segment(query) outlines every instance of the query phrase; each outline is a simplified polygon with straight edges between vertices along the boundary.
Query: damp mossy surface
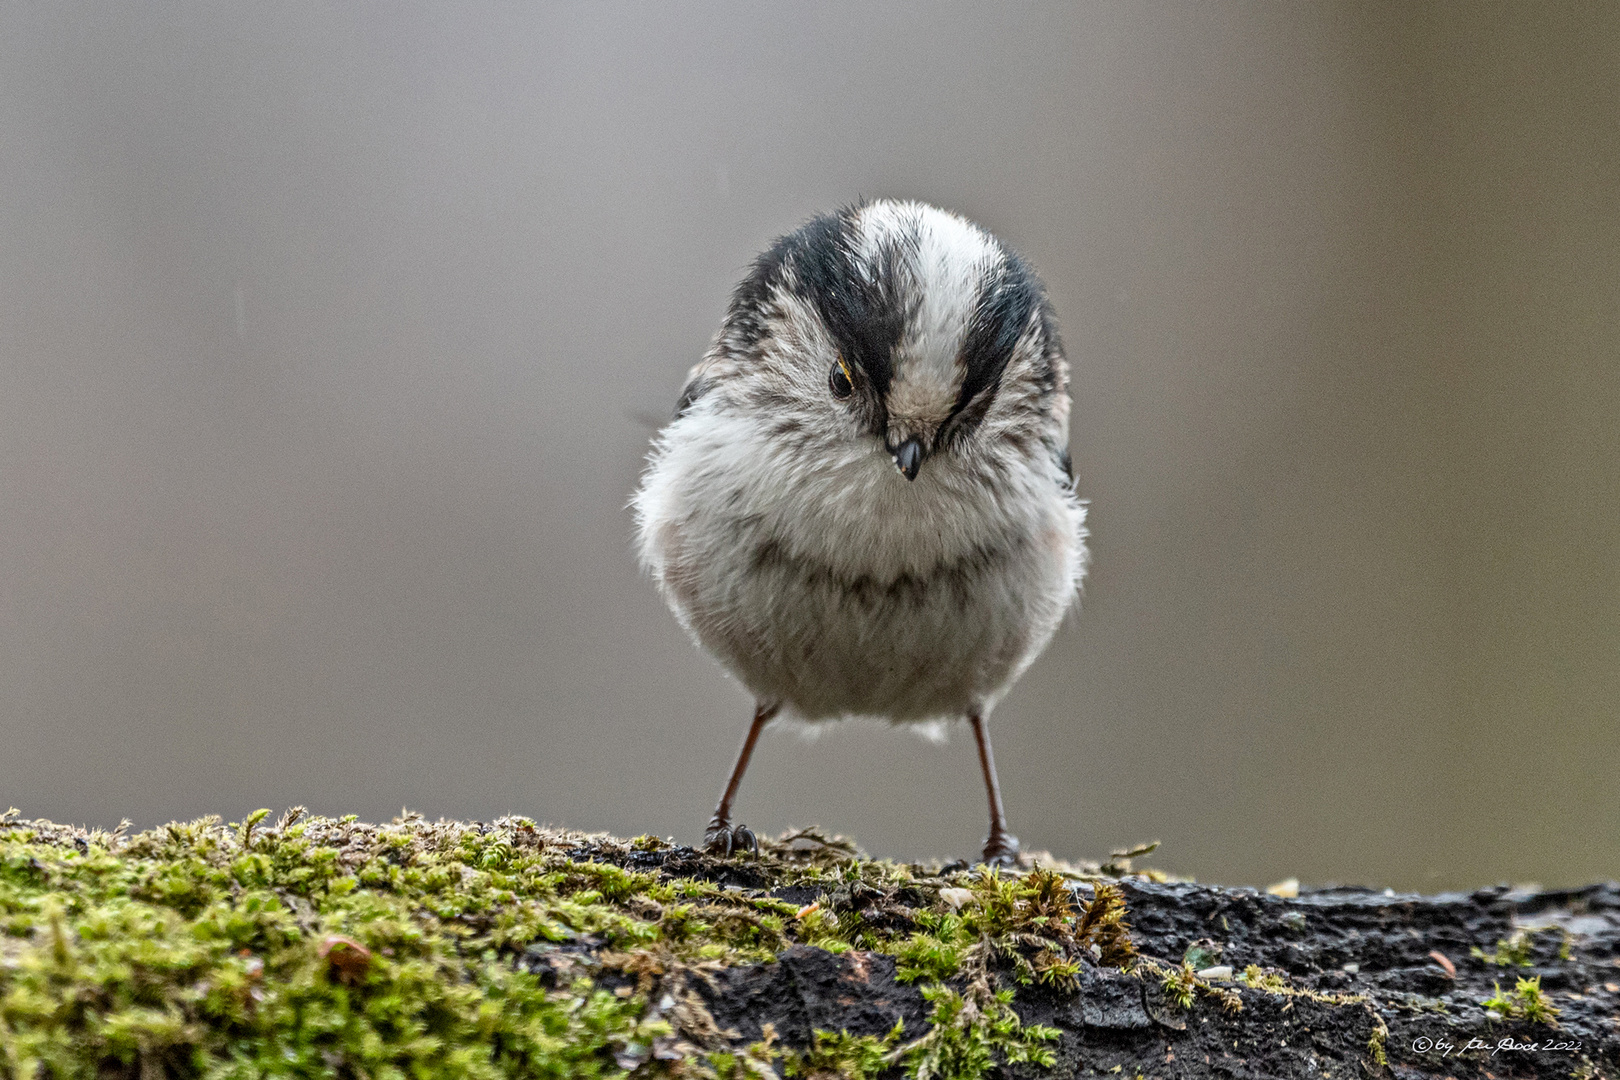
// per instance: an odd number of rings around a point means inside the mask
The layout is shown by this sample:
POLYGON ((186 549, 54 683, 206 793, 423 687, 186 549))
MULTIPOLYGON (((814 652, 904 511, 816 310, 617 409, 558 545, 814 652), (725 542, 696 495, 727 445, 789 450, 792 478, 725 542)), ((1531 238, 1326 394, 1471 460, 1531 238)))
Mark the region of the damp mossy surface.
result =
POLYGON ((543 828, 518 817, 487 823, 431 822, 410 814, 382 826, 294 812, 272 821, 264 810, 237 824, 209 818, 139 833, 88 831, 7 815, 0 822, 0 1067, 8 1077, 196 1076, 506 1077, 640 1075, 870 1075, 897 1070, 919 1078, 979 1076, 998 1063, 1050 1064, 1054 1030, 1021 1021, 993 965, 1011 960, 1015 981, 1072 982, 1083 947, 1122 963, 1131 954, 1117 892, 1077 909, 1064 876, 1047 869, 1016 877, 860 859, 848 843, 803 833, 770 843, 742 868, 765 888, 742 888, 715 880, 718 862, 687 849, 692 876, 669 871, 670 843, 649 836, 627 841, 543 828), (899 1023, 883 1038, 822 1030, 808 1047, 778 1046, 773 1035, 736 1047, 716 1028, 695 986, 717 969, 768 962, 794 944, 836 953, 857 949, 900 957, 902 981, 920 983, 931 1013, 915 1031, 899 1023), (898 920, 860 904, 861 896, 909 902, 898 920))
MULTIPOLYGON (((1429 1065, 1424 1040, 1515 1039, 1542 1049, 1515 1059, 1516 1075, 1613 1076, 1620 1050, 1620 885, 1529 894, 1500 889, 1427 898, 1336 886, 1284 896, 1177 881, 1130 866, 1145 846, 1096 865, 1030 859, 1016 872, 864 859, 849 842, 805 830, 763 843, 760 856, 720 859, 650 836, 626 840, 541 827, 526 819, 432 823, 409 813, 383 825, 290 813, 229 823, 212 818, 137 833, 94 831, 0 815, 0 1078, 356 1077, 897 1077, 962 1080, 985 1076, 1366 1076, 1429 1065), (1512 992, 1498 986, 1504 965, 1521 978, 1512 992)), ((1501 1064, 1481 1049, 1446 1060, 1450 1076, 1482 1077, 1501 1064)))

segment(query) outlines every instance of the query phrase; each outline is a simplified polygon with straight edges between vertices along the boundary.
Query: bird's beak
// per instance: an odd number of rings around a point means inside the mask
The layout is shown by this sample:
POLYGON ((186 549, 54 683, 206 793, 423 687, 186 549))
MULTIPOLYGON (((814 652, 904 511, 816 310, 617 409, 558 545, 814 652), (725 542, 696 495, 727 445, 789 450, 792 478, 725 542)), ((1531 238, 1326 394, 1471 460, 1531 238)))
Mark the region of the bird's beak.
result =
POLYGON ((915 480, 925 456, 925 451, 920 439, 914 437, 906 440, 892 451, 895 463, 899 471, 909 480, 915 480))

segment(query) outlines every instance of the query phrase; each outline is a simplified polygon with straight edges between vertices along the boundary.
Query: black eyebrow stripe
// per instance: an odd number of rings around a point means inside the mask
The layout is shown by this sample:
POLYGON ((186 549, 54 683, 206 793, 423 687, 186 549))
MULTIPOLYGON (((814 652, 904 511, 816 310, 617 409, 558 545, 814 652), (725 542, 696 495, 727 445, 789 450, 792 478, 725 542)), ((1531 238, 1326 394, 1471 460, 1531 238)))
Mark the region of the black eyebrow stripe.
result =
POLYGON ((1046 303, 1038 281, 1023 260, 1014 253, 1004 250, 1001 259, 982 287, 959 354, 959 360, 964 370, 962 385, 950 415, 954 418, 975 397, 987 388, 996 387, 1016 345, 1029 326, 1031 315, 1046 303))
POLYGON ((821 214, 776 240, 754 262, 748 274, 733 293, 726 320, 726 334, 741 350, 750 351, 763 339, 775 291, 785 288, 814 308, 846 359, 864 372, 881 400, 887 393, 893 377, 893 355, 913 310, 905 304, 906 252, 900 244, 880 244, 875 262, 869 266, 855 251, 856 218, 865 204, 854 204, 833 213, 821 214))
POLYGON ((861 368, 880 397, 886 395, 893 377, 893 352, 901 340, 909 313, 903 299, 904 254, 893 244, 881 244, 871 265, 863 265, 855 250, 855 216, 861 208, 853 206, 835 214, 821 215, 789 237, 795 292, 814 306, 847 360, 861 368))

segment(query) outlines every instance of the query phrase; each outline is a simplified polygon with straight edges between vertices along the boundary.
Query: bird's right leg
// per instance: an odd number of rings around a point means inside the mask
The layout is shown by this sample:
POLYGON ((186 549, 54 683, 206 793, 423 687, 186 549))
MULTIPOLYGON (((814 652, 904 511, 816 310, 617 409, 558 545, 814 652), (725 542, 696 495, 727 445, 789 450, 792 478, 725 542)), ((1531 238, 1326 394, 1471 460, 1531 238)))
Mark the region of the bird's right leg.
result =
POLYGON ((705 833, 704 844, 708 851, 724 856, 738 850, 748 850, 757 854, 758 842, 753 832, 744 825, 732 826, 730 821, 732 804, 760 733, 781 708, 779 704, 758 703, 753 720, 741 747, 729 779, 705 833))
POLYGON ((1002 802, 989 734, 982 713, 975 711, 969 718, 975 737, 989 804, 990 828, 983 851, 983 859, 987 865, 997 867, 1015 867, 1020 848, 1018 838, 1007 830, 1002 802))

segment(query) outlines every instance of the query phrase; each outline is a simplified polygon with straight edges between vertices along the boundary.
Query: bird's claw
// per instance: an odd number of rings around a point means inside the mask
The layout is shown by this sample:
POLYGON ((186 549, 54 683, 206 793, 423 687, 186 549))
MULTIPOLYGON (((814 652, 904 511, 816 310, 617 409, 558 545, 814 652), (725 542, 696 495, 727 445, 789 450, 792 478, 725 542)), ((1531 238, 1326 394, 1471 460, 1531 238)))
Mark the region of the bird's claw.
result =
POLYGON ((994 832, 987 838, 982 855, 985 866, 996 868, 1011 868, 1016 867, 1020 850, 1018 837, 1002 832, 994 832))
POLYGON ((704 842, 705 850, 722 858, 727 857, 736 852, 746 851, 757 856, 760 851, 756 835, 745 825, 734 826, 721 822, 711 822, 705 833, 704 842))

